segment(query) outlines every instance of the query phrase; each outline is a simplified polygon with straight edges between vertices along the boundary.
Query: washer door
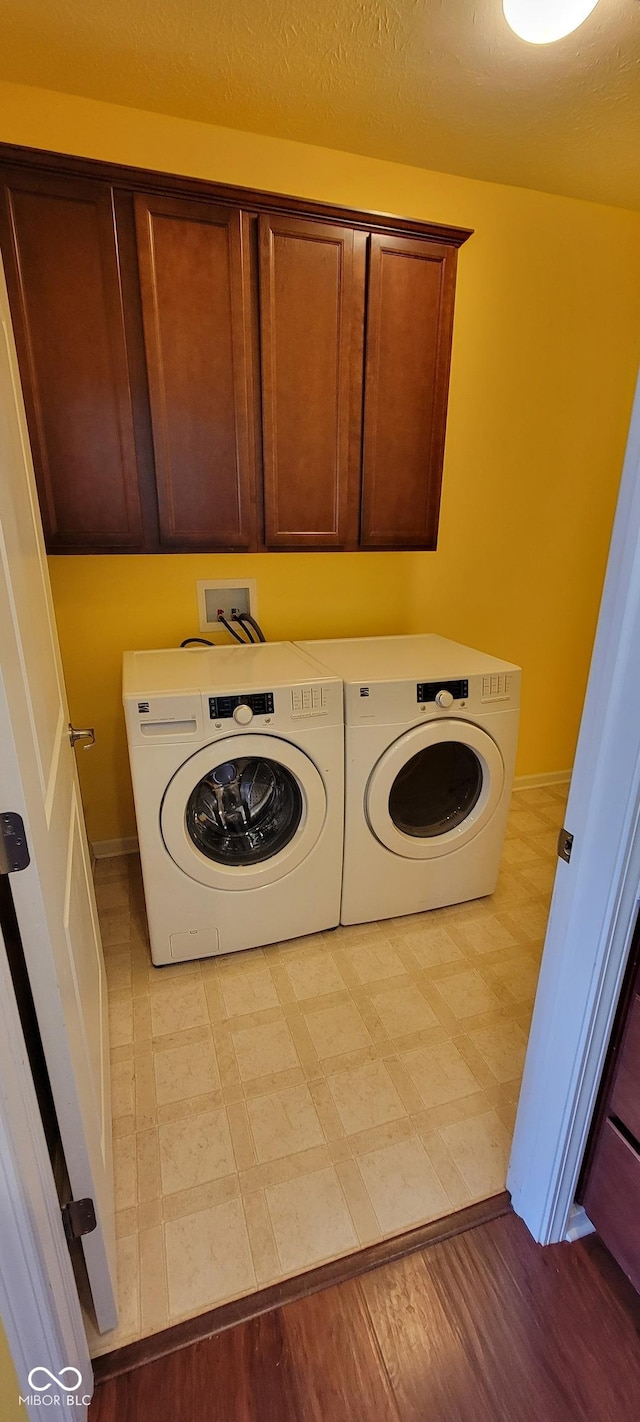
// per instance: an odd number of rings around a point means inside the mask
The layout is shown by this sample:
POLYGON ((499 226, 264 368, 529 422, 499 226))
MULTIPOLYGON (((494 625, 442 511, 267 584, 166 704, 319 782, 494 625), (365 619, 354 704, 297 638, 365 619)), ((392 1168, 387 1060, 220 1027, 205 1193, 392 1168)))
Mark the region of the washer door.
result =
POLYGON ((503 759, 498 748, 488 733, 469 723, 448 719, 430 722, 419 726, 402 736, 383 754, 371 773, 365 796, 365 809, 370 828, 383 845, 400 856, 412 859, 431 859, 451 852, 473 838, 491 818, 500 800, 505 780, 503 759))
POLYGON ((195 753, 174 775, 165 792, 160 812, 162 837, 169 854, 184 872, 202 884, 229 890, 244 890, 278 881, 303 861, 317 842, 326 818, 326 794, 322 778, 312 761, 298 748, 276 737, 246 734, 225 738, 195 753))

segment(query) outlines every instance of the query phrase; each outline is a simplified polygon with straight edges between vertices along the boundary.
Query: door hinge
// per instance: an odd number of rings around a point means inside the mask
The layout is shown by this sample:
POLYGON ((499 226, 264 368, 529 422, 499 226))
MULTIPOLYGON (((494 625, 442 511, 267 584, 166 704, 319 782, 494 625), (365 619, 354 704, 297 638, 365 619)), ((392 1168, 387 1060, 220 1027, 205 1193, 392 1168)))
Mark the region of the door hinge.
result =
POLYGON ((30 862, 30 858, 23 820, 17 812, 2 812, 0 816, 0 874, 8 874, 26 869, 30 862))
POLYGON ((557 849, 558 857, 568 863, 570 862, 574 838, 573 834, 563 827, 559 832, 557 849))
POLYGON ((67 1241, 70 1242, 88 1234, 95 1230, 97 1225, 94 1203, 90 1197, 71 1201, 63 1206, 61 1211, 63 1224, 67 1241))

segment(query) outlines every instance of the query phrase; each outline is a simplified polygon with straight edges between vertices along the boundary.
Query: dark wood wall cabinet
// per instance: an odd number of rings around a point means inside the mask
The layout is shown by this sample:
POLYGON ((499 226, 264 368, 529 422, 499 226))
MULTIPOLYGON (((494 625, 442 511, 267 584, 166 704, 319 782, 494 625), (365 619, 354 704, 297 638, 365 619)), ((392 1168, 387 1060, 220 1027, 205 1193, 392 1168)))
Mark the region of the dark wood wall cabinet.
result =
POLYGON ((241 211, 205 203, 135 194, 135 211, 161 542, 168 549, 199 548, 203 545, 245 550, 256 544, 255 485, 249 380, 251 361, 248 245, 241 211))
POLYGON ((469 231, 0 145, 0 242, 7 278, 47 545, 52 552, 435 548, 437 540, 452 335, 457 252, 469 231))
POLYGON ((578 1195, 590 1220, 635 1287, 640 1293, 640 917, 635 930, 631 954, 615 1023, 581 1178, 578 1195))

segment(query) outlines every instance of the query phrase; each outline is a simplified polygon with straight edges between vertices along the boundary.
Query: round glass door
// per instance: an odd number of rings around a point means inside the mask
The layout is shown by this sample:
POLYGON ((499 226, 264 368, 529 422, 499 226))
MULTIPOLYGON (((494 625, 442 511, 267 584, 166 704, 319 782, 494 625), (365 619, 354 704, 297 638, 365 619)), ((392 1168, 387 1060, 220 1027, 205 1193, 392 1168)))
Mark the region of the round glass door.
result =
POLYGON ((302 863, 315 846, 323 830, 327 812, 327 794, 321 774, 306 752, 277 735, 241 732, 200 748, 176 770, 167 786, 160 810, 160 825, 164 845, 176 864, 190 877, 205 885, 234 893, 278 882, 302 863))
POLYGON ((385 847, 404 858, 426 860, 449 854, 473 839, 488 822, 500 804, 505 780, 504 764, 499 748, 487 732, 473 723, 444 718, 423 723, 403 734, 386 749, 372 770, 365 792, 365 812, 370 829, 385 847))
POLYGON ((406 762, 394 779, 389 795, 389 814, 393 823, 401 833, 417 838, 430 838, 445 834, 457 828, 475 808, 482 790, 483 776, 481 763, 473 749, 457 740, 450 740, 423 748, 406 762))
POLYGON ((278 853, 292 840, 302 820, 303 800, 299 785, 290 770, 275 760, 260 756, 238 756, 219 763, 200 779, 190 794, 186 808, 186 828, 194 844, 207 858, 220 865, 245 865, 258 864, 278 853))

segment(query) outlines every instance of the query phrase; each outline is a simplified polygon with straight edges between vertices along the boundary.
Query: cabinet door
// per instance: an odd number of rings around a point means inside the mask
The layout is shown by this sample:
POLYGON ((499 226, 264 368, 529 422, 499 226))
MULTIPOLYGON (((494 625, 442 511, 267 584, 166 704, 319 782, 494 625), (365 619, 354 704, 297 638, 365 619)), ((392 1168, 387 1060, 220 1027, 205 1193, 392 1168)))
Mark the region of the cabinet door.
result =
POLYGON ((364 416, 363 483, 361 545, 368 548, 401 547, 432 548, 436 546, 443 458, 452 328, 456 257, 455 248, 416 239, 372 234, 371 241, 368 292, 364 416))
POLYGON ((104 547, 113 550, 141 547, 143 540, 113 205, 111 189, 98 182, 43 176, 11 169, 3 171, 2 241, 43 521, 50 551, 104 547))
POLYGON ((249 255, 240 210, 197 202, 137 194, 136 219, 159 508, 161 544, 169 548, 246 549, 255 544, 255 482, 250 407, 249 255))
POLYGON ((364 282, 364 236, 328 223, 275 216, 260 216, 260 303, 261 315, 265 537, 268 548, 333 548, 357 544, 364 282))

